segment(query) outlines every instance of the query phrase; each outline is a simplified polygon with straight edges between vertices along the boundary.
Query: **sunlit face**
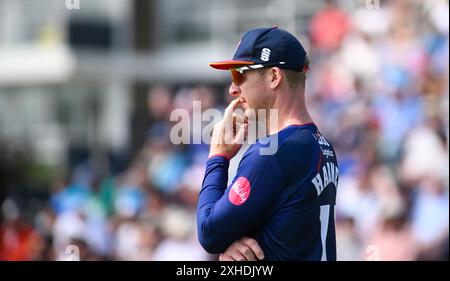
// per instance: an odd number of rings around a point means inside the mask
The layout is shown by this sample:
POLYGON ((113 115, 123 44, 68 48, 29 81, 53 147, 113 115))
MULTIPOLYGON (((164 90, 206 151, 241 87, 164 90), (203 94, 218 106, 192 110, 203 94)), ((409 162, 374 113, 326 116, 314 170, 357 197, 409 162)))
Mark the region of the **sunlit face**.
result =
POLYGON ((272 108, 273 104, 273 96, 269 94, 268 89, 266 83, 266 78, 264 74, 262 74, 255 70, 250 70, 242 73, 240 79, 232 79, 234 80, 229 90, 229 94, 233 96, 241 99, 241 105, 245 113, 248 117, 249 109, 252 109, 256 111, 259 109, 268 109, 272 108))

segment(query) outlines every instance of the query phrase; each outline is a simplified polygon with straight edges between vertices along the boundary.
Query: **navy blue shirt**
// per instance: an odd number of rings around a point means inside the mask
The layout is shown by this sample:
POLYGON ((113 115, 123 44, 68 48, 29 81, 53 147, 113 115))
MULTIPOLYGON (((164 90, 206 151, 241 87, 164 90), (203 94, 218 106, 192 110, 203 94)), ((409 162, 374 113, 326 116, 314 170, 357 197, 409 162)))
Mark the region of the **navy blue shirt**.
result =
POLYGON ((236 176, 227 188, 229 160, 222 156, 214 156, 208 159, 197 208, 198 239, 205 250, 211 253, 222 253, 235 241, 244 236, 250 236, 258 242, 264 252, 266 260, 336 260, 335 221, 335 203, 339 169, 333 147, 321 134, 313 123, 301 125, 292 125, 267 138, 277 138, 277 151, 271 155, 262 155, 261 150, 269 146, 266 138, 260 140, 250 146, 241 159, 236 176))

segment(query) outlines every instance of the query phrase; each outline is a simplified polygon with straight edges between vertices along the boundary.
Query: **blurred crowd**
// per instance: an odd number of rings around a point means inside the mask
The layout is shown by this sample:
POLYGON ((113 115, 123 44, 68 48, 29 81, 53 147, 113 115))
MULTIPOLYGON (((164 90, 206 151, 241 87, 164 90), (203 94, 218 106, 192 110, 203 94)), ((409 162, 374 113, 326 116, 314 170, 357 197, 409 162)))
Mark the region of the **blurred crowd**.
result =
MULTIPOLYGON (((311 70, 307 79, 307 101, 317 125, 324 135, 334 144, 340 167, 340 175, 336 211, 338 260, 448 260, 449 254, 449 119, 448 115, 449 99, 449 22, 448 1, 382 1, 380 10, 361 6, 350 12, 330 3, 311 18, 309 31, 311 70)), ((158 85, 149 90, 147 103, 149 124, 145 143, 123 172, 116 174, 99 175, 89 162, 81 163, 66 177, 52 183, 48 197, 35 203, 32 214, 26 217, 12 196, 1 202, 2 219, 0 229, 0 260, 67 260, 66 246, 78 245, 81 260, 215 260, 217 256, 207 254, 197 242, 195 210, 209 148, 206 144, 173 145, 169 137, 174 121, 170 121, 170 112, 178 107, 192 111, 193 100, 199 100, 203 109, 224 107, 231 99, 227 94, 227 86, 221 89, 201 85, 181 87, 158 85)))

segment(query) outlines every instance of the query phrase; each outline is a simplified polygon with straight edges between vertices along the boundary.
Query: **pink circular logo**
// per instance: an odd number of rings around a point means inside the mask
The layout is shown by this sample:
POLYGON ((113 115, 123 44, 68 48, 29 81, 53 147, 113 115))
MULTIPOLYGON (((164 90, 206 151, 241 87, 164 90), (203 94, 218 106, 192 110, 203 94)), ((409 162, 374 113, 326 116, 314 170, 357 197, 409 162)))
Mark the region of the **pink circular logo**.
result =
POLYGON ((230 201, 233 205, 240 205, 244 203, 249 197, 251 189, 251 187, 249 181, 244 177, 239 177, 234 183, 231 188, 229 192, 228 197, 230 201))

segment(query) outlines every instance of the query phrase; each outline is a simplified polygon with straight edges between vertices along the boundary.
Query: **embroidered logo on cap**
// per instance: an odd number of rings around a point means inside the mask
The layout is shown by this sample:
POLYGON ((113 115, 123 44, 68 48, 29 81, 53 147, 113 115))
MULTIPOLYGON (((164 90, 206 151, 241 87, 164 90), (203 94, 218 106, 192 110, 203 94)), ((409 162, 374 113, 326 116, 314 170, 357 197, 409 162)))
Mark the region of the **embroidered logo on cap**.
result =
POLYGON ((261 54, 261 60, 264 61, 269 61, 270 56, 271 52, 272 51, 268 48, 263 48, 261 54))

